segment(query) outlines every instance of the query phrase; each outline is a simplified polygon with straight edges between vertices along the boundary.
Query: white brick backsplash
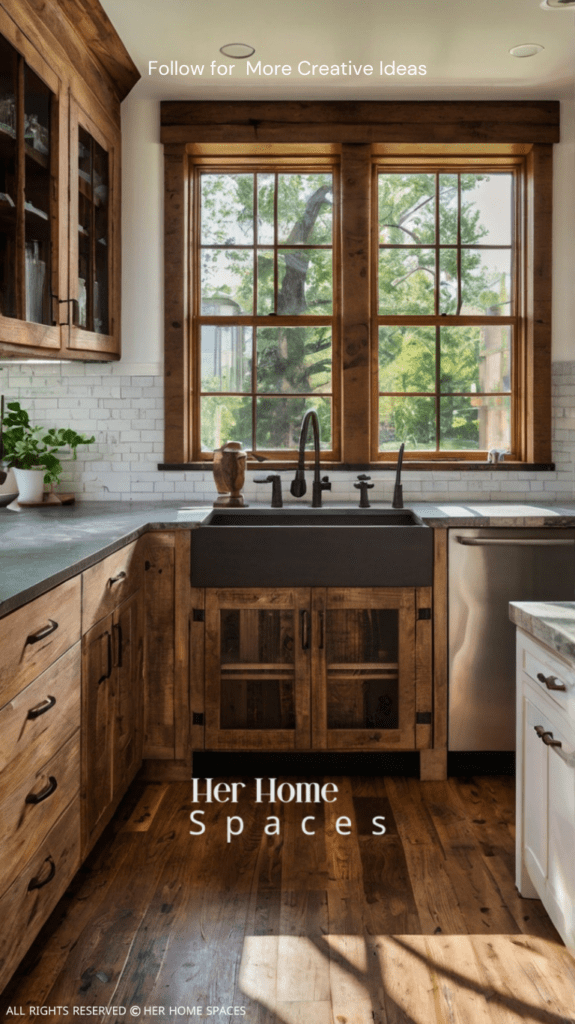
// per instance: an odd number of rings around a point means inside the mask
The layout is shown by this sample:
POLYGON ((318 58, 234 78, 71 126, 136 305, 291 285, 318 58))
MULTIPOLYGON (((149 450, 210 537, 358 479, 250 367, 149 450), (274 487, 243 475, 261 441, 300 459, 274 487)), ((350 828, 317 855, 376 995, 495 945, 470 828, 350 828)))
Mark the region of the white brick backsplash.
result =
MULTIPOLYGON (((173 500, 214 502, 216 491, 211 471, 158 471, 157 464, 163 461, 163 404, 164 386, 162 376, 141 374, 126 375, 126 367, 121 364, 45 363, 28 364, 9 361, 0 365, 0 389, 7 401, 19 400, 34 421, 45 427, 73 425, 76 430, 97 436, 94 445, 78 449, 78 461, 64 463, 63 483, 84 500, 173 500)), ((565 501, 575 497, 575 361, 554 363, 552 392, 553 454, 556 472, 514 471, 419 470, 410 472, 405 463, 403 476, 404 502, 415 501, 517 501, 521 494, 525 500, 565 501)), ((359 493, 353 485, 357 475, 354 471, 332 472, 332 491, 324 493, 324 502, 357 501, 359 493)), ((374 487, 369 493, 371 501, 392 501, 394 473, 374 470, 370 473, 374 487)), ((264 474, 265 467, 249 473, 244 493, 250 501, 271 499, 271 485, 256 485, 252 477, 264 474)), ((288 490, 293 473, 286 471, 281 474, 285 502, 294 502, 288 490)), ((307 471, 309 497, 312 472, 307 471)))

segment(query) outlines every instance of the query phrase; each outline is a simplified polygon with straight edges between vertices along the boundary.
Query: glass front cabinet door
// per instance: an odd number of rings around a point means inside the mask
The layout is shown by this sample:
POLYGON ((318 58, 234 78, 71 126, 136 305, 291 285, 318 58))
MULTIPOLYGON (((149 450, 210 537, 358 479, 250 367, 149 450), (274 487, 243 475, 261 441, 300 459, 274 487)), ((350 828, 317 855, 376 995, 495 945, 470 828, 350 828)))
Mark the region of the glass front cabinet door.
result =
POLYGON ((70 112, 70 331, 70 349, 118 353, 118 321, 119 317, 117 284, 119 269, 114 265, 116 245, 115 233, 119 222, 115 207, 119 193, 119 141, 109 126, 97 124, 72 98, 70 112))
MULTIPOLYGON (((65 103, 59 78, 24 37, 18 36, 19 49, 4 35, 0 33, 0 344, 50 351, 61 347, 60 315, 60 229, 66 218, 63 206, 66 188, 65 171, 61 173, 59 147, 65 103)), ((0 29, 7 27, 1 20, 0 29)))
POLYGON ((415 750, 431 745, 431 613, 429 588, 296 588, 292 589, 206 590, 205 619, 205 744, 207 749, 279 750, 302 749, 350 751, 357 750, 415 750))

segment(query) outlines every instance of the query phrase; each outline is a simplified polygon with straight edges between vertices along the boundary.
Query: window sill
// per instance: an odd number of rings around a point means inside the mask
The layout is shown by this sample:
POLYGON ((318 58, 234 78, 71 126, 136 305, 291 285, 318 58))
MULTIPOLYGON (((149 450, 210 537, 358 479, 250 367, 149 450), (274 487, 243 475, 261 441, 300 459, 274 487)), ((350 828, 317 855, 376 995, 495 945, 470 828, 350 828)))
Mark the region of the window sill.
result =
MULTIPOLYGON (((413 471, 466 471, 478 472, 493 471, 497 472, 516 471, 528 472, 555 471, 555 463, 531 463, 512 461, 504 461, 500 463, 489 463, 485 461, 450 460, 438 461, 415 461, 403 459, 402 473, 413 471)), ((321 461, 321 471, 331 473, 365 471, 383 471, 396 472, 396 461, 356 465, 348 464, 337 464, 321 461)), ((211 471, 212 461, 188 463, 160 463, 157 468, 161 471, 202 472, 211 471)), ((270 470, 292 472, 296 469, 296 462, 274 462, 266 459, 265 463, 249 461, 246 468, 248 472, 256 471, 264 473, 270 470)), ((306 470, 313 470, 313 462, 306 460, 306 470)))

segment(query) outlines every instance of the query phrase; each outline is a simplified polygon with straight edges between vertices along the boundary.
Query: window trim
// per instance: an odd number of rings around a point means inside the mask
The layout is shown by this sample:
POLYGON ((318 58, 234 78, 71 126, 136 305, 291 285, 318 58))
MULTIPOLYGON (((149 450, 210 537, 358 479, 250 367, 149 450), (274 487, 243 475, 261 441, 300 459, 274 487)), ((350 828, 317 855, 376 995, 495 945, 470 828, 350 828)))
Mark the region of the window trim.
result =
MULTIPOLYGON (((190 440, 190 263, 188 242, 190 229, 189 163, 195 152, 223 154, 225 144, 242 144, 247 155, 255 155, 261 145, 264 151, 313 154, 340 151, 342 192, 341 257, 345 265, 341 309, 343 406, 341 462, 331 467, 386 466, 385 460, 371 461, 370 440, 374 433, 365 411, 370 405, 370 368, 373 352, 369 290, 373 250, 359 241, 370 237, 372 159, 401 150, 406 157, 436 155, 440 144, 457 156, 488 155, 492 157, 519 155, 522 161, 521 216, 525 258, 521 269, 524 329, 517 368, 518 422, 518 460, 511 465, 551 465, 551 279, 552 143, 559 141, 559 104, 554 101, 485 102, 410 103, 174 102, 161 103, 165 167, 165 466, 191 467, 190 440)), ((473 466, 473 458, 444 452, 436 460, 415 452, 411 457, 412 468, 473 466)))

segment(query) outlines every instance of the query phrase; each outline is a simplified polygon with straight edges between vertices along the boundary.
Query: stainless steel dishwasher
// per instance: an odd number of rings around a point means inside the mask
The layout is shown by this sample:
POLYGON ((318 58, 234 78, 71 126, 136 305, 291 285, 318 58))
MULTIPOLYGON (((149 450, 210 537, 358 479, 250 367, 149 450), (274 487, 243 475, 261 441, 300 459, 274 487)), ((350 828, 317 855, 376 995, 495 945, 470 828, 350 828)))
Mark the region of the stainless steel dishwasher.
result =
POLYGON ((449 587, 448 635, 449 645, 449 751, 511 751, 515 749, 515 626, 508 620, 509 601, 575 601, 575 529, 490 529, 450 529, 448 545, 449 587))

